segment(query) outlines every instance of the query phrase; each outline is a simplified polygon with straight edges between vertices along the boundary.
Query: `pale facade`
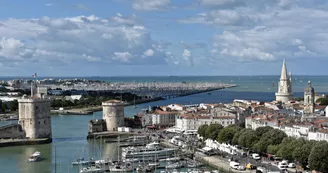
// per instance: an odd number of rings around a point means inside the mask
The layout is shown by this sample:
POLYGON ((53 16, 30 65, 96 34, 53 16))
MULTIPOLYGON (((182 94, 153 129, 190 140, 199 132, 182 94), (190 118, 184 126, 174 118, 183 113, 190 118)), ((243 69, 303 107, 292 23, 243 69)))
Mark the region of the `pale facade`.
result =
POLYGON ((284 59, 283 63, 280 80, 278 87, 278 91, 275 93, 276 97, 276 100, 286 104, 287 103, 291 100, 293 95, 292 94, 292 83, 291 72, 288 76, 287 73, 286 61, 284 59))
POLYGON ((142 126, 162 126, 160 127, 174 126, 176 123, 176 117, 177 113, 175 112, 169 112, 159 111, 161 112, 155 111, 154 113, 150 114, 146 114, 141 117, 142 126))
POLYGON ((323 141, 327 141, 328 143, 328 133, 322 132, 309 132, 308 136, 308 140, 323 141))
POLYGON ((225 127, 229 125, 235 124, 235 118, 226 116, 227 117, 217 117, 211 116, 213 117, 206 116, 195 118, 188 118, 190 117, 185 118, 182 116, 177 116, 176 121, 176 128, 183 131, 194 130, 198 130, 198 129, 201 125, 208 124, 208 125, 213 124, 220 124, 225 127))
POLYGON ((124 118, 124 103, 118 100, 110 100, 102 103, 103 109, 103 118, 106 122, 107 131, 117 131, 117 128, 125 125, 124 118))
POLYGON ((308 82, 308 86, 305 90, 304 95, 304 114, 310 114, 314 113, 315 99, 314 101, 315 97, 315 92, 313 87, 312 86, 310 81, 308 82))
POLYGON ((18 100, 19 106, 19 119, 18 123, 23 127, 21 128, 25 131, 27 139, 28 138, 34 139, 41 138, 52 138, 51 123, 50 104, 50 100, 48 99, 36 98, 28 98, 24 99, 20 99, 18 100))

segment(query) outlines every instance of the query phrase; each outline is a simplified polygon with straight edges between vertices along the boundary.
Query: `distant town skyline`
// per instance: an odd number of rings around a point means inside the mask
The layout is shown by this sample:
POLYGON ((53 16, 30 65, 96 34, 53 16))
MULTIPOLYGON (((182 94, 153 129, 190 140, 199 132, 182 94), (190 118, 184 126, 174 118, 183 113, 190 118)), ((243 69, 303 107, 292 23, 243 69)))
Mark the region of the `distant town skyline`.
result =
POLYGON ((33 0, 29 1, 7 0, 2 2, 0 9, 0 76, 30 76, 36 72, 41 76, 79 77, 89 76, 231 76, 280 75, 283 58, 287 59, 287 69, 295 75, 328 75, 324 70, 328 61, 328 24, 323 21, 328 21, 328 2, 321 0, 308 1, 304 0, 293 1, 287 0, 137 0, 76 0, 66 1, 62 0, 50 1, 33 0))

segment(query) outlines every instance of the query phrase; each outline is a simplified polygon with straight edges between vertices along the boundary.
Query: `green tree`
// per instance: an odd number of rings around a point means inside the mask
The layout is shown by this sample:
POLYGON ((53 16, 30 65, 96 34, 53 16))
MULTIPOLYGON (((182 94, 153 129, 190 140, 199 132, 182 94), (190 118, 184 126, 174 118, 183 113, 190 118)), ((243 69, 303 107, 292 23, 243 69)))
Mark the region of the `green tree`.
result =
POLYGON ((243 130, 239 130, 241 131, 236 132, 234 136, 233 137, 232 141, 232 145, 238 145, 238 141, 239 137, 243 132, 243 130))
POLYGON ((328 169, 328 143, 324 141, 320 141, 322 142, 317 142, 312 149, 310 154, 309 157, 309 165, 312 170, 318 170, 316 171, 326 172, 328 169))
POLYGON ((277 153, 277 155, 283 157, 285 159, 289 160, 293 160, 293 153, 296 148, 300 148, 305 144, 305 140, 301 139, 297 139, 289 137, 285 138, 284 138, 277 153))
POLYGON ((14 100, 9 103, 10 105, 10 110, 13 111, 17 111, 18 109, 18 101, 16 100, 14 100))
POLYGON ((207 124, 203 124, 205 125, 201 125, 198 129, 197 132, 200 136, 205 137, 205 133, 208 126, 207 124))
POLYGON ((277 153, 279 149, 279 145, 269 145, 267 148, 267 153, 272 154, 273 154, 273 155, 277 153))
POLYGON ((219 133, 217 138, 218 142, 222 143, 225 142, 223 143, 227 143, 231 144, 232 142, 232 140, 234 136, 238 131, 239 128, 237 128, 233 126, 231 127, 227 127, 222 129, 219 133))
POLYGON ((287 135, 282 131, 277 129, 273 129, 263 134, 258 142, 254 145, 253 149, 257 152, 263 153, 267 152, 267 147, 270 145, 276 145, 280 144, 285 137, 287 137, 287 135))
POLYGON ((238 144, 241 146, 249 148, 251 148, 256 144, 259 139, 259 137, 257 136, 255 131, 250 129, 245 131, 240 135, 240 136, 238 140, 238 144))
POLYGON ((221 124, 210 124, 206 130, 205 132, 205 136, 206 140, 208 138, 214 140, 216 140, 220 131, 223 127, 221 124))
POLYGON ((293 152, 293 159, 297 161, 304 167, 308 164, 308 159, 312 149, 315 144, 315 141, 306 141, 304 145, 302 145, 302 147, 295 148, 295 150, 293 152))
POLYGON ((267 132, 268 132, 273 129, 272 127, 268 126, 263 126, 265 127, 260 127, 255 130, 256 131, 256 135, 260 137, 267 132))
POLYGON ((316 100, 316 102, 320 102, 320 105, 328 105, 328 99, 326 98, 320 98, 316 100))

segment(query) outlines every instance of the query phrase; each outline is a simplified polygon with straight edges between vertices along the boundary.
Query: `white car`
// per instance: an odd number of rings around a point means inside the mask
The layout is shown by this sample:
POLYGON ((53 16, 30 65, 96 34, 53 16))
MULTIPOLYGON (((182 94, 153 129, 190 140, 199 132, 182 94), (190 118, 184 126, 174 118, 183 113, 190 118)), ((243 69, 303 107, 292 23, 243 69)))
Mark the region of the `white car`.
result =
POLYGON ((295 163, 289 163, 288 166, 288 168, 295 168, 296 167, 295 163))
POLYGON ((252 153, 252 158, 256 160, 260 160, 261 158, 259 154, 255 153, 253 155, 252 153))
POLYGON ((240 166, 239 165, 238 170, 240 170, 242 171, 246 169, 245 166, 240 166))

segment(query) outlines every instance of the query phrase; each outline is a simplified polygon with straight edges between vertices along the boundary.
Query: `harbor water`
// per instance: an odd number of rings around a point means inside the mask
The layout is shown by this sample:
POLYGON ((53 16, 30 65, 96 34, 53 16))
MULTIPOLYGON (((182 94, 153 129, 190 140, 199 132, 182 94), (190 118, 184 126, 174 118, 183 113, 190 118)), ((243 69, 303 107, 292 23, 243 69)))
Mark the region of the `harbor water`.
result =
MULTIPOLYGON (((96 112, 92 114, 83 116, 73 115, 62 116, 58 115, 52 116, 52 120, 53 143, 44 145, 24 146, 20 146, 0 148, 0 173, 66 173, 68 172, 77 173, 79 168, 71 166, 71 162, 79 158, 87 159, 91 157, 96 159, 105 158, 117 159, 117 145, 114 143, 103 143, 102 140, 87 140, 87 125, 89 120, 98 118, 102 118, 102 112, 96 112), (40 151, 44 159, 40 162, 31 163, 27 162, 28 157, 36 151, 40 151)), ((224 83, 233 83, 239 85, 239 87, 215 91, 170 99, 137 105, 137 109, 131 106, 125 108, 125 116, 133 116, 142 109, 157 105, 164 105, 176 103, 185 104, 230 102, 234 99, 248 99, 266 101, 270 101, 274 99, 274 93, 276 90, 279 77, 268 76, 264 77, 246 77, 241 77, 162 77, 162 80, 191 81, 220 81, 224 83), (275 87, 271 84, 275 80, 275 87)), ((294 78, 293 88, 295 96, 302 96, 308 80, 311 80, 313 85, 317 91, 324 93, 328 91, 328 76, 312 77, 308 76, 294 78)), ((153 80, 160 81, 160 78, 153 79, 145 78, 139 78, 139 80, 153 80)), ((10 123, 17 123, 15 122, 0 122, 0 126, 10 123)), ((130 81, 138 81, 138 78, 131 78, 130 81)), ((126 78, 122 78, 121 81, 127 80, 126 78)))

